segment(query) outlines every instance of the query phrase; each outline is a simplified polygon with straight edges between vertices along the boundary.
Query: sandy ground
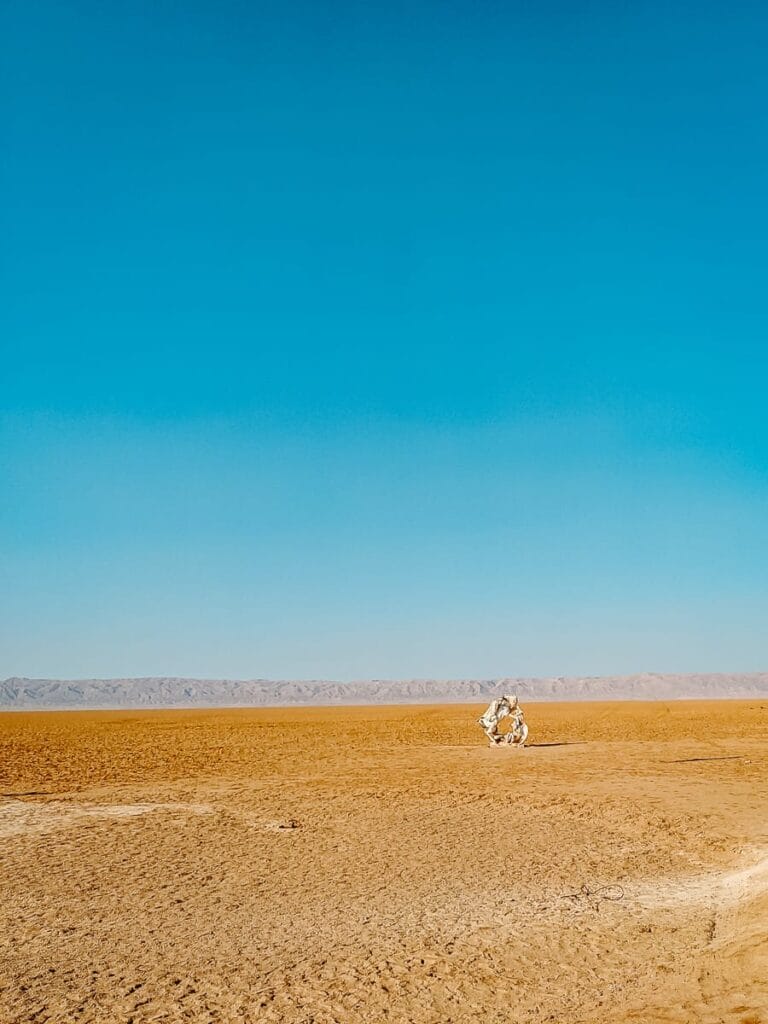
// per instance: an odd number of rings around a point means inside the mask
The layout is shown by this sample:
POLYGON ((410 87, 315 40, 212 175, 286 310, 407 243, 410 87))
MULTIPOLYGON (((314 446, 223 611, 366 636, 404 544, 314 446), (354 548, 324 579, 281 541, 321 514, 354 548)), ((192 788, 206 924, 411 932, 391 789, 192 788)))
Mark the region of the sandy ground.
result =
POLYGON ((0 1020, 4 1022, 242 1022, 449 1024, 461 1022, 728 1022, 768 1024, 768 702, 530 705, 531 748, 488 750, 475 722, 476 706, 202 711, 3 714, 0 720, 0 1020))

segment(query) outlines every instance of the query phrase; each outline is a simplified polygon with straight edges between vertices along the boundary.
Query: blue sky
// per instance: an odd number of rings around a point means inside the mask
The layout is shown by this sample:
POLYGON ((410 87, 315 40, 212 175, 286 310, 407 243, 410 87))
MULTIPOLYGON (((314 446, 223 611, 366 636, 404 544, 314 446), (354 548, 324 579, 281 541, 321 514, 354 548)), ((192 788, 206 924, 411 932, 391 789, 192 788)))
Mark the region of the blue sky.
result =
POLYGON ((765 669, 768 600, 767 349, 768 12, 759 4, 471 3, 163 3, 123 5, 26 0, 5 5, 0 20, 3 73, 2 354, 0 675, 65 676, 164 674, 291 677, 471 676, 765 669))

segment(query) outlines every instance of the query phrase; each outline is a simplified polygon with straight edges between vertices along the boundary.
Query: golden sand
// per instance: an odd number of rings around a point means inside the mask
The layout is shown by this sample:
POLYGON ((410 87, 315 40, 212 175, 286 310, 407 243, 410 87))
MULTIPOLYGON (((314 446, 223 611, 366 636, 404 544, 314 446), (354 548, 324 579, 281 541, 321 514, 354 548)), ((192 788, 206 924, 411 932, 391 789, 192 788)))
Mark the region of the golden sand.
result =
POLYGON ((488 749, 475 722, 478 706, 3 714, 0 718, 0 1016, 1 1022, 139 1024, 151 1021, 432 1024, 524 1022, 680 1022, 768 1024, 768 701, 529 705, 530 749, 488 749))

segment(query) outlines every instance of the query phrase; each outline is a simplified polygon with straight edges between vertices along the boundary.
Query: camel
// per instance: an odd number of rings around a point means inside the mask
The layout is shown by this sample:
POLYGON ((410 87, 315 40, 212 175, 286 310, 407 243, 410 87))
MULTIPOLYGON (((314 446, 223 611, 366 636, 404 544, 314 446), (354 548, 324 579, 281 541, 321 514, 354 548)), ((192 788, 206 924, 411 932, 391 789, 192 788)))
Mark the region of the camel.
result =
POLYGON ((477 721, 488 738, 491 747, 504 744, 524 747, 528 736, 528 727, 524 720, 524 715, 516 695, 509 695, 505 694, 491 702, 485 712, 477 721), (499 733, 499 724, 506 717, 512 717, 512 728, 505 734, 499 733))

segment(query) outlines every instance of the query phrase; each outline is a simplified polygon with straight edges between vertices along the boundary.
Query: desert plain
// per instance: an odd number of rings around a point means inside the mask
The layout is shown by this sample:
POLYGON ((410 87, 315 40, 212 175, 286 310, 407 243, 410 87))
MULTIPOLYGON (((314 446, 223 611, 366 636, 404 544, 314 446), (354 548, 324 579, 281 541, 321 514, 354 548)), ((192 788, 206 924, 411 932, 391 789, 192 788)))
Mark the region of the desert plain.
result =
POLYGON ((147 1024, 151 1022, 342 1024, 391 1021, 397 1024, 665 1022, 768 1024, 768 701, 529 704, 530 747, 489 749, 476 723, 480 705, 205 710, 5 713, 0 718, 0 1018, 3 1024, 147 1024))

